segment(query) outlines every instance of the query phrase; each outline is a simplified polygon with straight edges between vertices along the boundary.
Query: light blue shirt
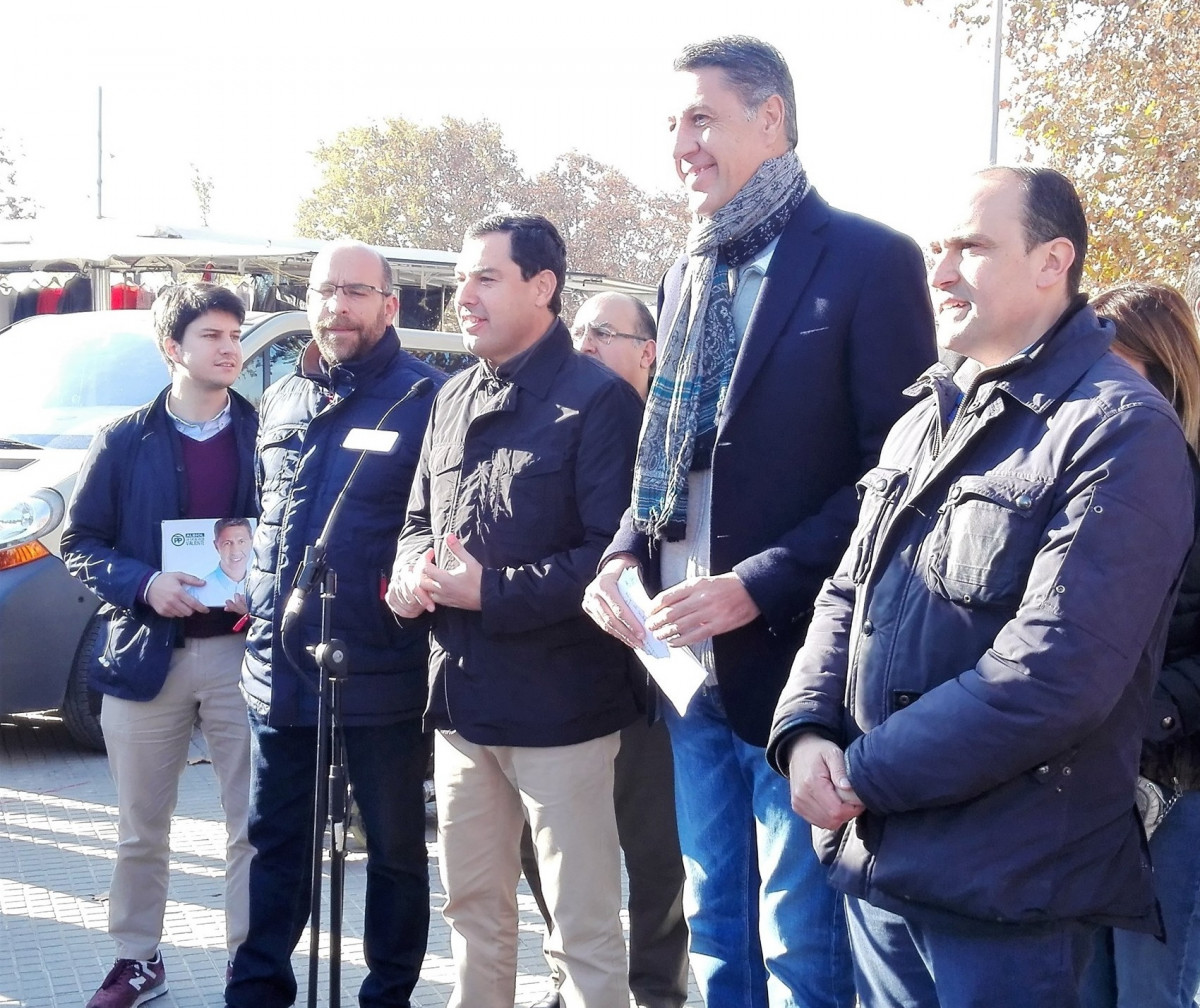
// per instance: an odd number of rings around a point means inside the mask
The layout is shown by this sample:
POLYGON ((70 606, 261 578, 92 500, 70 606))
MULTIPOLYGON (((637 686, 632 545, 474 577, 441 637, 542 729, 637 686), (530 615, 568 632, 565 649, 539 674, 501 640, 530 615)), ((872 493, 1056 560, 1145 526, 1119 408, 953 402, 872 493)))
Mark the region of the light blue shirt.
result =
POLYGON ((206 441, 222 431, 232 422, 231 413, 231 398, 227 396, 227 401, 225 406, 217 415, 210 419, 199 423, 194 423, 181 419, 172 412, 169 405, 169 396, 166 402, 167 412, 179 433, 195 441, 200 442, 206 441))
POLYGON ((730 269, 730 281, 732 297, 732 313, 739 343, 744 336, 757 301, 761 286, 779 240, 778 236, 774 240, 767 244, 754 259, 735 269, 730 269))
POLYGON ((245 594, 245 577, 241 580, 236 582, 227 576, 219 564, 216 569, 204 576, 206 584, 202 586, 185 586, 185 591, 206 605, 218 607, 222 607, 226 601, 234 598, 235 594, 245 594))

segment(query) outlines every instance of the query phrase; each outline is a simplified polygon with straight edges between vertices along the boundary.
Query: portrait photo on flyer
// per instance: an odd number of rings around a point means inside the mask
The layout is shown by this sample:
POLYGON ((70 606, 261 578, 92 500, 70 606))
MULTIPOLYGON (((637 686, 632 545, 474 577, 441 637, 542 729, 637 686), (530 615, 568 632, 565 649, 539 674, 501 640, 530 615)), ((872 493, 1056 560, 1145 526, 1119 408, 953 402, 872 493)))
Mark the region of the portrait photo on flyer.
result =
POLYGON ((246 573, 249 565, 251 544, 256 520, 244 517, 167 520, 162 522, 162 570, 185 572, 205 581, 204 586, 192 586, 186 590, 209 608, 222 608, 237 595, 244 595, 246 573))

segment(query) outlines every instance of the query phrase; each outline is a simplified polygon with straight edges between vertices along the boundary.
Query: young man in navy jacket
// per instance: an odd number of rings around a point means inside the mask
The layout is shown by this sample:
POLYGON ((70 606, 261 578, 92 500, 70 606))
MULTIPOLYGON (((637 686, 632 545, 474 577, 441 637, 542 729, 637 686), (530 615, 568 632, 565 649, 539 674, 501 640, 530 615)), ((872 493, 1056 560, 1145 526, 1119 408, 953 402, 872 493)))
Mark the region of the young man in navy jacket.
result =
POLYGON ((245 309, 236 294, 217 285, 179 284, 161 293, 153 308, 157 340, 170 370, 171 383, 153 402, 99 430, 78 479, 61 545, 68 568, 100 597, 102 627, 89 660, 89 686, 103 694, 101 721, 118 800, 119 838, 109 900, 109 931, 117 945, 117 960, 87 1008, 128 1008, 168 992, 165 968, 159 950, 168 887, 171 819, 194 722, 198 717, 220 785, 228 838, 225 898, 228 955, 231 960, 247 929, 247 874, 252 850, 247 840, 249 734, 239 677, 245 635, 234 630, 246 604, 237 596, 222 609, 204 607, 188 590, 205 582, 187 573, 161 570, 162 521, 255 515, 252 458, 257 425, 254 407, 230 388, 242 369, 240 331, 245 309))

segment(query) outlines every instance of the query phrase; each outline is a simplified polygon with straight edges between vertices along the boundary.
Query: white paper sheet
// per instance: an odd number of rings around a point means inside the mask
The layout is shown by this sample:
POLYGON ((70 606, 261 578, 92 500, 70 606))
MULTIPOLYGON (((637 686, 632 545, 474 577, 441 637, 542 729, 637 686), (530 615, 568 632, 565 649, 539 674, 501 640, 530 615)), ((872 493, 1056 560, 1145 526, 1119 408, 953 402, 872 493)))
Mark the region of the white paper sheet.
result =
MULTIPOLYGON (((684 715, 691 699, 708 677, 704 668, 689 647, 672 648, 646 631, 642 647, 636 648, 635 652, 656 683, 680 714, 684 715)), ((644 631, 646 614, 650 607, 650 601, 636 567, 629 567, 622 572, 618 580, 618 590, 631 615, 644 631)))

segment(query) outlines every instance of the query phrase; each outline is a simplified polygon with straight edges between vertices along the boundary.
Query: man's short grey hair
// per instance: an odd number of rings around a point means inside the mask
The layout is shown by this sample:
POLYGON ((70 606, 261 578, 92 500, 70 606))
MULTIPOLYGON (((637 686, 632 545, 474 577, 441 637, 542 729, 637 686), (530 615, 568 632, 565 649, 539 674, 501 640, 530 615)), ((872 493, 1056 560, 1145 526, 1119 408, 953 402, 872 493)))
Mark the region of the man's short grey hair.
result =
POLYGON ((624 295, 633 303, 637 322, 637 335, 647 336, 651 339, 657 339, 657 328, 655 319, 649 308, 641 299, 631 295, 624 295))
MULTIPOLYGON (((621 302, 629 304, 634 312, 635 316, 634 335, 642 336, 652 340, 657 340, 657 327, 655 316, 644 301, 636 296, 628 293, 616 291, 610 291, 593 295, 584 305, 596 302, 608 303, 621 302)), ((580 311, 584 308, 581 304, 580 311)))
POLYGON ((385 294, 391 294, 393 291, 393 277, 391 264, 383 254, 376 252, 379 259, 381 270, 382 289, 385 294))
POLYGON ((789 146, 795 148, 798 142, 798 124, 793 80, 785 60, 776 48, 756 38, 740 35, 731 35, 686 46, 673 63, 674 71, 695 71, 714 66, 723 70, 730 85, 737 92, 749 119, 767 99, 777 94, 783 101, 785 127, 789 146))

